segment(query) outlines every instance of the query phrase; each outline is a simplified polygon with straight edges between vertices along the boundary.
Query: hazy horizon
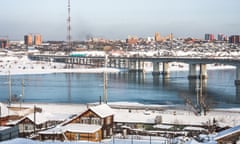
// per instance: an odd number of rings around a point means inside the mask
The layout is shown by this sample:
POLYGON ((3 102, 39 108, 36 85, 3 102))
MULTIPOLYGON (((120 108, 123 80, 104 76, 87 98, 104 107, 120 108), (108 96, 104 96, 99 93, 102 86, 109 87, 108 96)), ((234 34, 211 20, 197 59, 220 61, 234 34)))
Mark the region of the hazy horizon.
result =
MULTIPOLYGON (((240 11, 238 7, 240 4, 240 0, 203 0, 199 1, 193 0, 147 0, 123 0, 119 1, 105 0, 100 1, 96 0, 81 1, 79 0, 71 0, 71 23, 72 29, 71 31, 73 40, 83 40, 89 37, 101 37, 109 39, 125 39, 129 35, 141 37, 154 36, 155 31, 165 36, 172 32, 175 37, 190 37, 203 38, 205 33, 211 33, 215 34, 222 33, 228 35, 239 34, 240 28, 240 20, 238 15, 240 11)), ((8 0, 6 1, 2 0, 0 1, 2 13, 0 13, 1 21, 0 25, 1 27, 0 36, 7 35, 10 40, 23 40, 23 35, 31 33, 40 33, 42 36, 44 41, 49 40, 66 40, 67 32, 67 0, 8 0)))

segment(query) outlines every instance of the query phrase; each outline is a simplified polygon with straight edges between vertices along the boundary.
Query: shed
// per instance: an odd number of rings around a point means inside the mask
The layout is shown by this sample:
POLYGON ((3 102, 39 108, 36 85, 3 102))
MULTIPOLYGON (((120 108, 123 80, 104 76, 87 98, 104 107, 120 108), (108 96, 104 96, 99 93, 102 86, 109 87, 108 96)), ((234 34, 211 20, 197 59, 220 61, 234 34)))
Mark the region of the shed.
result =
POLYGON ((8 140, 11 139, 19 137, 18 136, 18 127, 16 126, 12 127, 8 127, 2 126, 0 128, 0 141, 8 140))
POLYGON ((217 134, 214 139, 215 140, 220 144, 231 143, 240 143, 240 125, 233 127, 222 131, 217 134))

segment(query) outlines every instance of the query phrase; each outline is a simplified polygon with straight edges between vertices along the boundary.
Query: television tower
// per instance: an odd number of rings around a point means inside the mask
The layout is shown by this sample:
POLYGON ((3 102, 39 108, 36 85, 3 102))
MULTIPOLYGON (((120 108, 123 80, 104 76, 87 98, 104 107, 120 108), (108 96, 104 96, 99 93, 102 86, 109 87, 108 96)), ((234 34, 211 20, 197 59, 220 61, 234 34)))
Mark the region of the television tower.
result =
POLYGON ((70 0, 68 0, 68 7, 67 5, 68 11, 67 26, 67 38, 68 50, 66 51, 70 52, 72 48, 71 39, 71 20, 70 11, 71 9, 70 4, 70 0))

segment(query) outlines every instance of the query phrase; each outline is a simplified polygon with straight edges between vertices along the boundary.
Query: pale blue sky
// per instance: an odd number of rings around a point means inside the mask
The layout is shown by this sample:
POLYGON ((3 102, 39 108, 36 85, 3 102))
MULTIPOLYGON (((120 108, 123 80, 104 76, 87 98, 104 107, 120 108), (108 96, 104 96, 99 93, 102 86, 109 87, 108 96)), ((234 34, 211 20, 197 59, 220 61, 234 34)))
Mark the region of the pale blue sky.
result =
MULTIPOLYGON (((176 37, 194 37, 203 38, 204 33, 224 33, 228 35, 235 34, 240 34, 240 0, 71 0, 72 36, 74 40, 82 40, 89 36, 102 37, 110 39, 124 39, 129 35, 136 35, 139 37, 153 36, 155 32, 160 32, 161 35, 166 35, 172 32, 176 37)), ((24 35, 30 33, 38 33, 42 34, 44 40, 65 40, 67 31, 66 25, 67 13, 67 0, 0 0, 0 35, 8 35, 10 39, 18 40, 22 40, 24 35)))

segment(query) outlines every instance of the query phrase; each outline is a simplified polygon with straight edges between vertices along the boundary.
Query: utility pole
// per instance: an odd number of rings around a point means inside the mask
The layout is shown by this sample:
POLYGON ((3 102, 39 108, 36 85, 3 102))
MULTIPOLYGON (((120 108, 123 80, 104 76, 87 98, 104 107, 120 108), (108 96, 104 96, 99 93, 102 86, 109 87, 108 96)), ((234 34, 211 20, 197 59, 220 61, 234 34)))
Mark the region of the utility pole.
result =
POLYGON ((8 75, 9 83, 8 81, 9 87, 9 106, 11 106, 12 95, 11 90, 11 84, 12 86, 11 81, 11 75, 9 70, 9 77, 8 75))
POLYGON ((108 61, 107 63, 108 59, 108 57, 106 54, 105 59, 105 66, 103 74, 104 74, 104 89, 103 93, 104 99, 104 103, 107 104, 107 98, 108 100, 107 92, 108 82, 107 84, 108 80, 107 73, 107 68, 106 70, 107 66, 108 61))
POLYGON ((36 132, 36 106, 34 104, 34 135, 36 132))
POLYGON ((24 94, 24 78, 22 81, 22 92, 20 102, 20 111, 21 109, 21 105, 23 100, 24 94))

